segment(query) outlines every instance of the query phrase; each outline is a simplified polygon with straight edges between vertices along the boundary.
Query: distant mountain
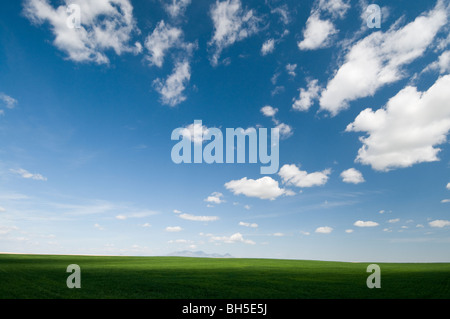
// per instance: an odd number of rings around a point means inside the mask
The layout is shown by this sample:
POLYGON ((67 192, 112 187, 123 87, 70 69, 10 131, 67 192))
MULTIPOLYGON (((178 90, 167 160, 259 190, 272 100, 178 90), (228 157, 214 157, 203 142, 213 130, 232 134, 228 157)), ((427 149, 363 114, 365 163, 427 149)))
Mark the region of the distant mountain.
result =
POLYGON ((191 251, 183 250, 185 251, 180 251, 171 253, 166 256, 170 256, 189 257, 195 257, 214 258, 233 258, 233 256, 227 253, 223 255, 215 253, 209 254, 206 253, 202 251, 191 251))

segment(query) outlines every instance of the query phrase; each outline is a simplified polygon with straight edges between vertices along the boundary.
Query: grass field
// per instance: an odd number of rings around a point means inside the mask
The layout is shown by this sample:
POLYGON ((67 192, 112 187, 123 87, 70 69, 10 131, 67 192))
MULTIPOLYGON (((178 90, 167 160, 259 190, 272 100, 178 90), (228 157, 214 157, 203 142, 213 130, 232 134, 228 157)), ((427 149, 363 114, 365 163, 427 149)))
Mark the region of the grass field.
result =
POLYGON ((354 263, 296 260, 252 259, 224 259, 173 257, 116 257, 25 255, 0 254, 0 298, 145 298, 182 299, 225 298, 283 298, 450 298, 450 263, 422 263, 418 264, 378 263, 381 268, 381 289, 369 289, 366 285, 368 263, 354 263), (66 285, 66 279, 70 274, 65 272, 68 264, 78 264, 81 268, 81 289, 69 289, 66 285))

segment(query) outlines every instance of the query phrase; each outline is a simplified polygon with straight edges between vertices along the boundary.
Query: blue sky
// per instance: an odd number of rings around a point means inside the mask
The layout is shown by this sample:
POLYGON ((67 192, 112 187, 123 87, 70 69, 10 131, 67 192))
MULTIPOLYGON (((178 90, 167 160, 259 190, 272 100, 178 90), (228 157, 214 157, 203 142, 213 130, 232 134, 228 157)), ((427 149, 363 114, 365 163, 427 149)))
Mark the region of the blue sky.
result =
POLYGON ((4 2, 0 17, 0 252, 30 253, 138 255, 162 255, 181 250, 201 251, 244 257, 285 258, 357 261, 450 261, 450 152, 447 138, 450 128, 450 70, 449 1, 348 1, 344 0, 280 1, 101 0, 96 2, 85 0, 62 1, 30 0, 4 2), (261 175, 260 164, 176 164, 171 160, 172 130, 181 127, 190 132, 196 119, 202 121, 204 131, 213 128, 280 128, 279 169, 275 174, 261 175), (79 5, 80 25, 77 29, 77 12, 71 4, 79 5), (380 15, 367 7, 377 3, 380 15), (370 26, 379 16, 380 28, 370 26))

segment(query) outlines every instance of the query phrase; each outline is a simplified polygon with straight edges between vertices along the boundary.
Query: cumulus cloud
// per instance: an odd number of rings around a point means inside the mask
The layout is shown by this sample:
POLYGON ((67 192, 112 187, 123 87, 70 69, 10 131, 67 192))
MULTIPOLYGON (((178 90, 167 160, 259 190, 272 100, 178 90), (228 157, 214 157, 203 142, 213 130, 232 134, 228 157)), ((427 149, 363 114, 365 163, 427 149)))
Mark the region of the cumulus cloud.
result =
POLYGON ((444 199, 440 201, 442 202, 440 203, 450 203, 450 199, 444 199))
POLYGON ((285 139, 291 136, 292 136, 293 132, 292 127, 289 125, 284 123, 280 123, 278 124, 274 127, 279 129, 280 138, 282 139, 285 139))
POLYGON ((414 87, 409 86, 403 89, 390 99, 385 107, 374 111, 369 108, 362 111, 353 122, 346 127, 346 132, 367 132, 368 137, 359 137, 363 145, 359 150, 356 161, 367 165, 371 165, 374 170, 386 171, 396 168, 409 167, 417 163, 438 161, 437 153, 441 150, 435 146, 446 142, 446 136, 450 129, 450 78, 450 74, 439 78, 426 92, 420 92, 414 87))
POLYGON ((127 52, 139 53, 142 49, 141 43, 136 43, 133 47, 129 43, 133 34, 139 32, 133 14, 133 8, 129 0, 105 0, 101 1, 79 0, 75 1, 65 0, 65 4, 59 6, 55 9, 47 0, 26 0, 24 3, 24 15, 33 23, 39 25, 48 22, 55 37, 53 44, 60 50, 66 53, 69 59, 76 62, 93 62, 99 64, 110 63, 105 51, 112 50, 118 55, 127 52), (81 22, 80 28, 74 28, 68 27, 67 22, 72 14, 67 8, 72 2, 80 6, 81 22))
POLYGON ((439 73, 443 74, 446 73, 450 72, 450 50, 448 50, 444 52, 438 57, 438 60, 430 64, 424 71, 431 70, 439 70, 439 73))
POLYGON ((256 197, 262 199, 266 199, 273 200, 282 195, 289 195, 285 189, 279 187, 278 182, 269 176, 265 176, 256 180, 245 177, 239 180, 233 180, 224 184, 225 187, 236 195, 242 194, 248 197, 256 197))
POLYGON ((288 185, 292 185, 303 188, 306 187, 320 186, 325 184, 328 180, 331 169, 325 169, 324 171, 318 172, 309 173, 305 171, 300 170, 295 164, 285 164, 280 170, 278 174, 282 179, 282 181, 288 185))
POLYGON ((377 222, 369 221, 365 221, 360 220, 356 221, 353 225, 359 227, 375 227, 379 225, 377 222))
POLYGON ((181 38, 182 34, 182 30, 178 28, 167 26, 162 19, 152 32, 146 39, 144 44, 149 53, 146 58, 150 63, 151 65, 155 65, 159 67, 163 66, 164 57, 166 53, 171 47, 180 46, 182 43, 181 38))
POLYGON ((432 42, 438 32, 447 22, 446 10, 440 0, 435 8, 429 12, 418 17, 412 22, 401 28, 395 25, 385 32, 380 31, 374 32, 356 43, 349 50, 343 63, 329 82, 320 97, 320 108, 328 111, 333 115, 348 107, 348 102, 367 96, 371 96, 381 87, 405 77, 402 67, 410 63, 422 55, 432 42))
POLYGON ((261 108, 261 112, 262 112, 264 116, 270 117, 274 117, 277 112, 278 112, 278 108, 273 108, 272 106, 268 105, 265 106, 261 108))
POLYGON ((164 229, 168 232, 178 232, 182 230, 183 229, 179 226, 169 226, 164 229))
POLYGON ((450 190, 450 184, 449 182, 446 186, 447 190, 450 190))
POLYGON ((388 220, 388 223, 396 223, 400 221, 400 219, 398 218, 394 219, 392 219, 388 220))
POLYGON ((205 199, 203 200, 206 202, 217 204, 219 204, 224 202, 226 201, 222 199, 223 195, 222 193, 218 192, 213 192, 212 194, 205 199))
POLYGON ((300 231, 301 234, 307 236, 311 235, 310 234, 310 232, 304 231, 300 231))
POLYGON ((318 99, 319 97, 320 89, 321 89, 319 85, 318 84, 318 80, 315 79, 313 80, 308 81, 307 87, 306 91, 304 88, 300 88, 300 92, 299 97, 298 99, 294 98, 292 107, 294 110, 301 111, 308 111, 311 106, 313 105, 314 101, 318 99))
POLYGON ((179 217, 186 220, 195 221, 207 222, 211 221, 215 221, 219 219, 219 217, 215 216, 197 216, 189 214, 183 213, 179 215, 179 217))
POLYGON ((168 76, 166 80, 162 80, 158 78, 154 80, 153 85, 155 89, 161 96, 161 102, 168 105, 172 107, 186 100, 186 97, 183 93, 189 80, 190 80, 191 74, 190 66, 189 62, 186 60, 181 62, 177 62, 173 70, 172 74, 168 76))
POLYGON ((22 168, 18 168, 20 169, 10 169, 11 172, 19 175, 23 178, 37 180, 43 181, 47 181, 47 178, 40 174, 37 174, 31 173, 26 170, 22 168))
POLYGON ((354 230, 352 229, 346 229, 345 232, 348 233, 353 233, 354 230))
POLYGON ((303 40, 297 43, 300 50, 313 50, 326 47, 330 44, 330 37, 337 32, 332 22, 328 20, 322 20, 317 13, 310 15, 307 21, 305 29, 303 31, 303 40))
POLYGON ((211 235, 209 236, 211 241, 215 242, 216 241, 227 243, 234 243, 241 242, 247 244, 255 244, 255 242, 251 240, 245 239, 241 233, 236 233, 229 236, 215 236, 211 235))
POLYGON ((263 56, 273 52, 275 47, 275 41, 272 37, 271 39, 266 40, 263 44, 261 48, 261 53, 263 56))
POLYGON ((450 221, 446 220, 435 220, 430 222, 429 221, 429 225, 432 227, 442 228, 448 226, 450 226, 450 221))
POLYGON ((247 227, 256 228, 258 227, 258 224, 254 223, 240 222, 239 221, 239 226, 243 226, 247 227))
POLYGON ((328 234, 332 232, 333 230, 333 228, 328 226, 324 226, 316 228, 315 232, 318 233, 328 234))
POLYGON ((208 44, 215 49, 211 61, 212 65, 217 65, 221 54, 223 50, 238 41, 240 41, 258 32, 258 26, 260 19, 254 15, 253 10, 247 10, 243 8, 240 0, 227 0, 223 1, 217 1, 212 7, 210 12, 214 27, 214 35, 208 44))
POLYGON ((283 237, 284 235, 284 233, 278 232, 274 233, 273 232, 272 236, 279 237, 283 237))
POLYGON ((340 175, 343 181, 343 182, 348 183, 358 184, 361 183, 365 181, 361 172, 353 168, 349 168, 351 169, 344 170, 340 175))
POLYGON ((173 213, 177 214, 181 214, 182 212, 179 210, 175 209, 174 208, 173 213))

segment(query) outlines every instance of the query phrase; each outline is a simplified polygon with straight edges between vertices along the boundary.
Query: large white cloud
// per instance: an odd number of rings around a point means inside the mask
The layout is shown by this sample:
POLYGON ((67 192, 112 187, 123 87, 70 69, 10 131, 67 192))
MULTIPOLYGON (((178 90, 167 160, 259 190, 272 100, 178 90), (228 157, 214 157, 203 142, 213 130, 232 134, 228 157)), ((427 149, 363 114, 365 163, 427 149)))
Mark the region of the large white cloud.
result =
POLYGON ((273 200, 282 195, 291 195, 292 193, 287 190, 280 188, 278 182, 270 177, 266 176, 259 179, 249 179, 245 177, 239 180, 233 180, 229 182, 225 183, 225 187, 236 195, 242 194, 249 197, 256 197, 262 199, 268 199, 273 200))
POLYGON ((343 63, 329 82, 321 95, 320 102, 321 109, 326 110, 335 115, 348 106, 348 102, 364 97, 373 95, 381 87, 405 77, 402 67, 421 56, 430 45, 438 32, 447 22, 447 13, 442 1, 439 1, 434 9, 427 13, 418 17, 412 22, 401 28, 395 25, 386 32, 378 31, 372 33, 352 46, 347 54, 343 63))
POLYGON ((258 31, 259 18, 254 15, 253 10, 247 10, 243 8, 240 0, 226 0, 224 1, 218 1, 211 7, 211 19, 213 20, 214 28, 214 34, 209 44, 214 48, 214 52, 210 62, 214 65, 218 65, 218 60, 224 48, 244 39, 258 31))
POLYGON ((450 129, 450 74, 439 78, 426 92, 418 92, 415 87, 408 86, 392 97, 384 108, 374 111, 368 108, 362 111, 351 124, 347 125, 346 132, 367 132, 368 136, 359 138, 363 145, 358 152, 357 161, 372 166, 373 170, 386 171, 395 168, 408 167, 416 163, 438 161, 437 153, 441 150, 435 146, 446 142, 446 136, 450 129))
POLYGON ((295 164, 285 164, 280 170, 278 174, 282 179, 282 181, 288 185, 292 185, 303 188, 306 187, 320 186, 325 184, 328 180, 329 176, 328 175, 332 172, 328 169, 323 170, 325 171, 309 173, 305 171, 300 170, 295 164))
POLYGON ((95 1, 87 0, 65 0, 65 5, 61 5, 55 9, 47 0, 26 0, 24 3, 24 15, 34 23, 39 25, 48 22, 55 37, 53 44, 68 55, 68 59, 78 62, 94 62, 99 64, 108 63, 109 59, 106 54, 106 50, 113 50, 116 54, 120 55, 125 52, 139 53, 142 49, 141 43, 137 43, 133 46, 129 44, 134 32, 139 32, 133 14, 133 8, 129 0, 99 0, 95 1), (80 28, 74 28, 68 27, 67 22, 72 13, 66 9, 69 4, 74 4, 79 5, 80 11, 81 23, 80 28))

